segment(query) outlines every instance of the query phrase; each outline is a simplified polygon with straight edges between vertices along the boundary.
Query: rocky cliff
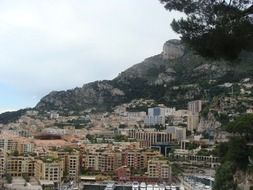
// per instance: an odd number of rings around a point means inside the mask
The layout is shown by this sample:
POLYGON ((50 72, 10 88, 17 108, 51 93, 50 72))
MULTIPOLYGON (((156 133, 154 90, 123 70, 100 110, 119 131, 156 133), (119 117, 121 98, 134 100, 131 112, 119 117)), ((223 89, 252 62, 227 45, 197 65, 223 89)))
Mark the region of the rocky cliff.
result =
POLYGON ((195 99, 210 99, 215 96, 222 94, 228 89, 222 85, 229 83, 234 83, 239 82, 248 76, 250 79, 253 73, 252 58, 253 56, 249 53, 244 53, 240 60, 233 63, 222 60, 211 60, 203 58, 194 52, 188 47, 183 44, 178 40, 169 40, 164 45, 162 53, 146 59, 142 62, 133 66, 121 73, 114 79, 110 81, 98 81, 84 85, 83 87, 65 91, 53 92, 42 98, 40 102, 37 104, 36 109, 43 110, 53 110, 80 111, 88 109, 92 109, 100 111, 110 110, 114 106, 140 98, 153 99, 158 102, 166 105, 175 106, 179 108, 185 106, 186 102, 195 99))

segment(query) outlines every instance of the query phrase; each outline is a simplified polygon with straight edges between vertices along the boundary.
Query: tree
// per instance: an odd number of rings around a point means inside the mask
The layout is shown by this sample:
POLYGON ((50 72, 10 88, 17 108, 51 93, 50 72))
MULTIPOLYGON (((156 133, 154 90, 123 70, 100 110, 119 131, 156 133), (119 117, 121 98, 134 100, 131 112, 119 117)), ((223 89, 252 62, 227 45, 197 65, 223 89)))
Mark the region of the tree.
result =
POLYGON ((247 141, 242 137, 237 137, 230 139, 229 142, 219 144, 216 150, 218 155, 221 159, 221 164, 217 170, 216 169, 215 179, 214 190, 232 189, 236 189, 236 184, 234 180, 233 176, 237 169, 238 170, 245 171, 249 169, 248 166, 249 162, 248 161, 248 157, 252 154, 252 150, 247 145, 247 141))
POLYGON ((170 11, 174 10, 185 13, 186 17, 179 20, 174 19, 171 25, 174 31, 181 35, 182 41, 188 44, 201 54, 201 55, 214 58, 236 59, 242 50, 252 50, 253 38, 253 20, 252 16, 253 12, 253 0, 160 0, 161 3, 165 4, 165 8, 170 11))
POLYGON ((249 141, 252 137, 253 139, 253 114, 243 114, 234 121, 229 123, 225 128, 228 132, 233 133, 237 133, 241 135, 241 136, 245 136, 249 141))
POLYGON ((233 175, 235 171, 235 167, 234 164, 228 161, 223 164, 217 169, 215 177, 214 190, 235 190, 236 188, 236 184, 234 182, 233 175))
POLYGON ((22 174, 22 176, 26 182, 29 182, 30 181, 30 177, 27 173, 23 173, 25 174, 22 174))
POLYGON ((5 177, 8 184, 11 184, 13 179, 11 175, 10 174, 6 174, 6 176, 5 177))

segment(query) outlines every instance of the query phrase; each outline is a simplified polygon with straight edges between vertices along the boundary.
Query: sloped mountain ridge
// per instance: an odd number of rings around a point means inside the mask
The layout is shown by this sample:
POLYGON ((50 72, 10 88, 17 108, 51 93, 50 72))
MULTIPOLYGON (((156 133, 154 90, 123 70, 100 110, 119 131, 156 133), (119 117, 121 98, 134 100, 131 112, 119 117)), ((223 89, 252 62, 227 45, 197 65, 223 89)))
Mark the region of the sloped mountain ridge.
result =
POLYGON ((106 111, 110 110, 115 106, 124 103, 129 102, 134 99, 144 98, 145 99, 153 99, 160 103, 164 103, 166 105, 175 106, 179 108, 185 106, 187 101, 209 97, 216 96, 224 92, 217 86, 227 83, 237 82, 245 78, 253 76, 253 58, 252 53, 244 52, 240 60, 234 63, 223 60, 211 60, 200 56, 178 40, 169 40, 164 45, 162 53, 146 59, 142 62, 131 67, 118 75, 115 79, 111 80, 97 81, 83 85, 81 88, 77 88, 65 91, 54 91, 42 98, 35 108, 39 110, 78 111, 83 111, 88 109, 92 109, 98 111, 106 111))

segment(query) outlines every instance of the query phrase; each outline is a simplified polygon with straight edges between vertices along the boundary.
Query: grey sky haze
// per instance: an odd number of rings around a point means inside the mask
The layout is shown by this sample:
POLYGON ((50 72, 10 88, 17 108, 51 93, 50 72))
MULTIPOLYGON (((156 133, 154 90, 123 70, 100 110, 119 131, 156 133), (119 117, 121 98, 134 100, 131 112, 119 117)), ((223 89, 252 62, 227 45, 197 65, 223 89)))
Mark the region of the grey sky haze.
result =
POLYGON ((163 43, 169 39, 179 37, 170 29, 170 23, 174 17, 178 18, 182 15, 178 13, 170 13, 164 9, 158 0, 56 0, 26 0, 22 1, 16 0, 0 0, 0 112, 8 110, 13 110, 26 107, 33 107, 39 100, 43 96, 54 90, 64 90, 76 87, 95 80, 112 79, 117 76, 118 73, 150 56, 157 54, 161 52, 163 43))

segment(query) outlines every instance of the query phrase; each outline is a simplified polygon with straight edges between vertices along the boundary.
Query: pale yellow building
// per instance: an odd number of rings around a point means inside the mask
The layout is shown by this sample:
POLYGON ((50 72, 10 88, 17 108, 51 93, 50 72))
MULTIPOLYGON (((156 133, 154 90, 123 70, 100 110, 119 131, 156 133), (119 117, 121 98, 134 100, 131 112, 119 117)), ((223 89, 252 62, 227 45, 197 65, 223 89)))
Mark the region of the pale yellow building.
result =
POLYGON ((199 122, 199 115, 200 114, 196 113, 189 112, 187 123, 187 130, 192 131, 197 130, 197 129, 199 122))
POLYGON ((20 154, 25 154, 32 153, 34 150, 34 144, 27 140, 18 140, 17 143, 17 150, 19 153, 20 154))
POLYGON ((75 179, 76 181, 79 177, 80 171, 80 156, 78 151, 78 154, 71 154, 66 157, 67 158, 66 163, 68 175, 70 179, 75 179))
POLYGON ((7 152, 7 151, 10 152, 18 151, 20 155, 21 154, 24 154, 33 152, 34 148, 34 144, 32 143, 30 139, 5 132, 0 135, 0 149, 2 149, 7 152))
POLYGON ((29 176, 34 176, 34 163, 35 161, 33 157, 28 156, 24 156, 16 155, 18 156, 13 155, 9 155, 7 158, 6 165, 6 172, 12 176, 14 177, 18 176, 22 176, 22 175, 26 174, 29 176))
POLYGON ((87 154, 83 155, 83 167, 88 170, 88 169, 91 170, 97 171, 99 167, 99 154, 97 153, 85 153, 87 154))
POLYGON ((123 155, 119 152, 116 152, 107 151, 100 153, 98 157, 98 170, 102 172, 112 172, 116 169, 121 166, 122 156, 123 155))
POLYGON ((7 156, 6 152, 3 151, 3 149, 0 149, 0 178, 4 178, 3 177, 6 171, 6 166, 7 156))
POLYGON ((80 152, 74 149, 58 149, 60 150, 50 152, 49 155, 51 156, 59 159, 62 160, 62 161, 64 165, 63 169, 64 173, 68 179, 74 180, 78 180, 80 173, 80 152))
POLYGON ((168 160, 158 159, 160 158, 154 158, 156 159, 149 160, 148 163, 148 172, 147 170, 148 177, 154 178, 169 179, 170 181, 171 177, 171 167, 168 160))
POLYGON ((51 158, 46 158, 42 160, 36 160, 34 168, 35 174, 35 178, 38 180, 45 180, 50 181, 56 183, 60 183, 63 176, 63 161, 59 159, 55 159, 50 157, 51 158))
POLYGON ((8 137, 5 138, 4 136, 0 136, 0 148, 4 150, 4 151, 8 151, 13 152, 16 150, 17 150, 17 141, 12 138, 8 138, 8 137))

